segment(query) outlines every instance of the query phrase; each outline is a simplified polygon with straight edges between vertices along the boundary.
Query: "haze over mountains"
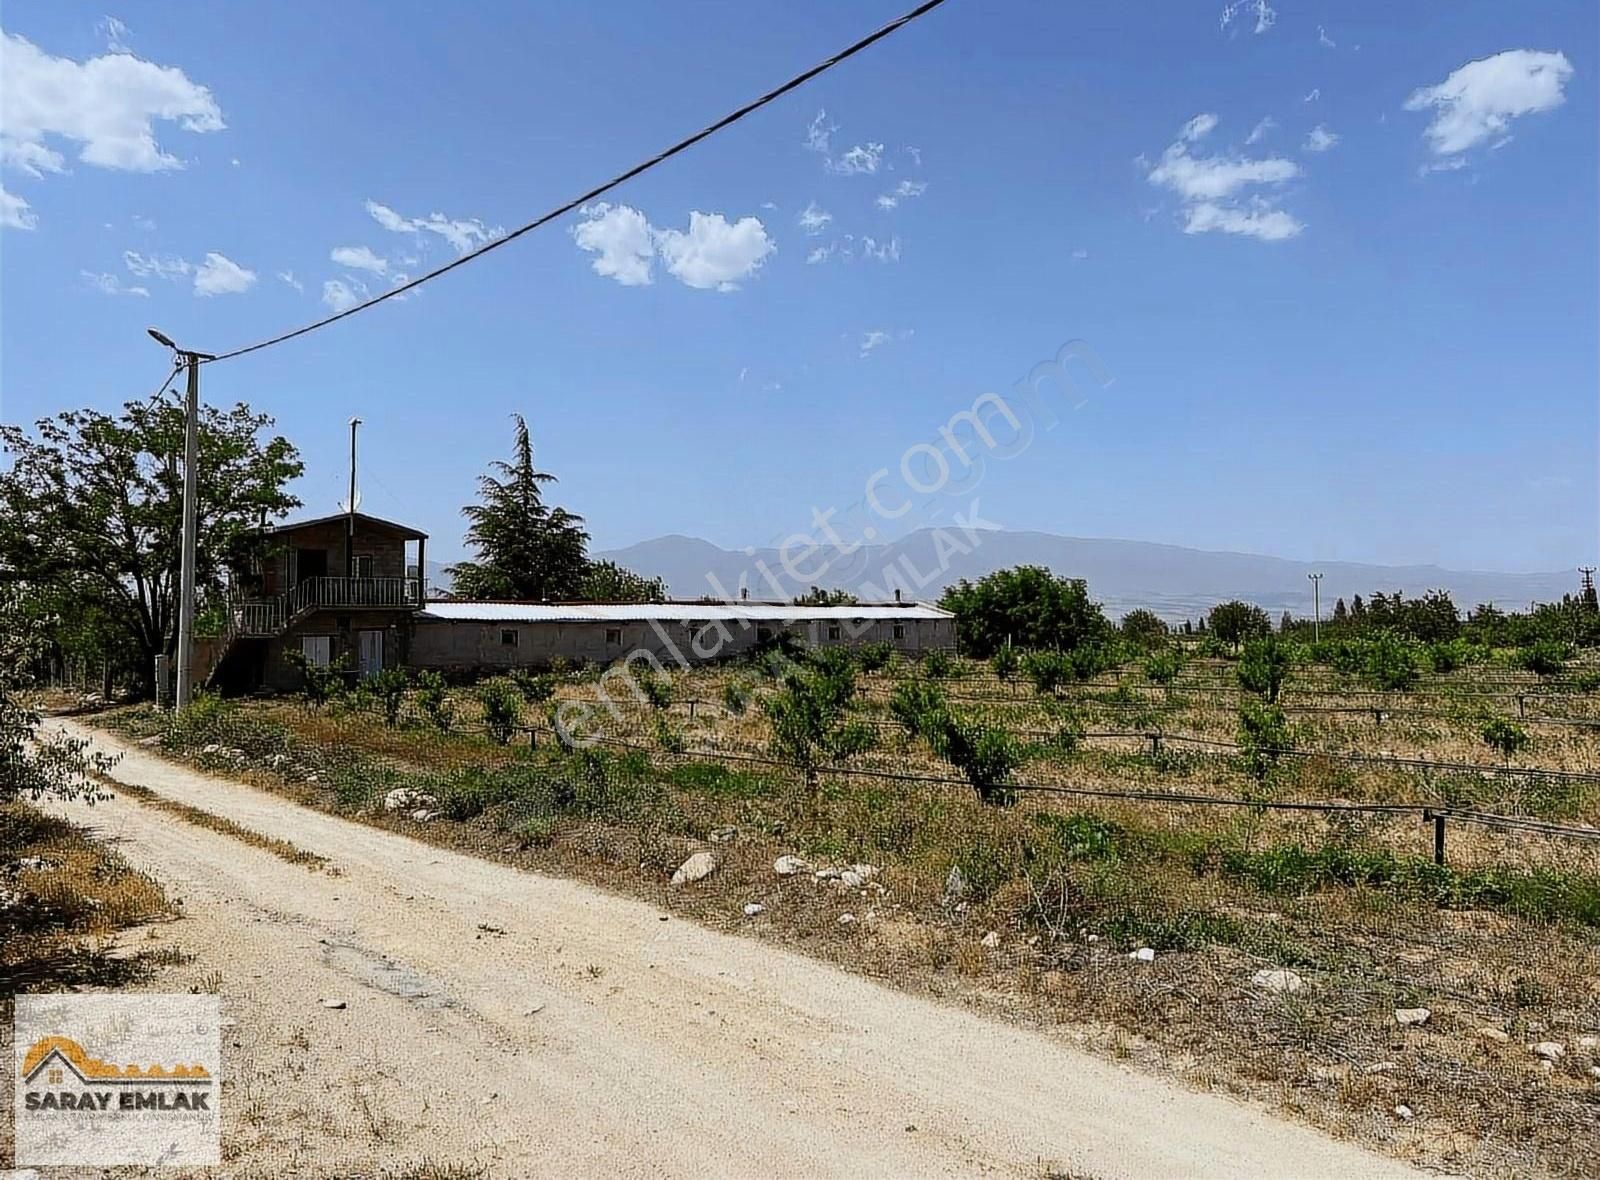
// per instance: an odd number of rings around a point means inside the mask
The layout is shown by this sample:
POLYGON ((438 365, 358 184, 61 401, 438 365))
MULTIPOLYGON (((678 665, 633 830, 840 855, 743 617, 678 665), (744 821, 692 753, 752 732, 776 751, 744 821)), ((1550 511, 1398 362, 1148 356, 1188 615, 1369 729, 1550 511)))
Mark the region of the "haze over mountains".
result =
POLYGON ((1552 601, 1577 590, 1578 576, 1570 571, 1531 574, 1448 570, 1432 565, 1392 566, 1343 562, 1308 563, 1258 555, 1206 551, 1149 542, 1069 537, 1039 532, 922 529, 892 543, 864 545, 846 557, 829 547, 809 556, 799 551, 790 553, 790 565, 803 577, 787 574, 777 549, 730 551, 698 538, 671 535, 596 554, 644 574, 664 578, 673 598, 736 595, 745 587, 753 599, 789 598, 813 585, 846 589, 865 601, 890 599, 897 587, 907 599, 933 600, 945 586, 1018 564, 1045 565, 1057 573, 1087 579, 1091 595, 1116 616, 1142 606, 1172 620, 1198 616, 1214 604, 1234 598, 1249 600, 1276 614, 1286 609, 1297 616, 1311 616, 1313 596, 1308 573, 1322 571, 1321 595, 1324 618, 1337 598, 1400 590, 1409 596, 1437 588, 1448 590, 1462 609, 1484 602, 1525 610, 1530 601, 1552 601))

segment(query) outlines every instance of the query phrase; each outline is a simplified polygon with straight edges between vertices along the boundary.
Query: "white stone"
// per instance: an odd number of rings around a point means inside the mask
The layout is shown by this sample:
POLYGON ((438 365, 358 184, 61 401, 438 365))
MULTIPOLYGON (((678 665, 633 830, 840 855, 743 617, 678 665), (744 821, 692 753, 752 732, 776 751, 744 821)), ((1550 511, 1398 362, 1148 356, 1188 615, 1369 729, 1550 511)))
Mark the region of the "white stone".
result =
POLYGON ((983 937, 981 941, 981 945, 989 949, 996 949, 1000 944, 1000 934, 996 931, 990 929, 983 937))
POLYGON ((1593 1050, 1600 1049, 1600 1036, 1592 1035, 1582 1035, 1575 1038, 1575 1043, 1578 1048, 1586 1050, 1593 1050))
POLYGON ((820 882, 827 882, 836 880, 840 877, 842 870, 835 867, 825 867, 816 871, 814 875, 816 880, 820 882))
POLYGON ((966 895, 968 888, 965 876, 957 866, 952 866, 947 875, 944 892, 944 896, 948 900, 960 899, 966 895))
POLYGON ((721 843, 731 842, 736 839, 738 832, 737 827, 729 826, 716 829, 709 834, 709 838, 712 842, 721 843))
POLYGON ((427 808, 421 808, 411 813, 411 818, 418 822, 429 822, 437 817, 438 812, 427 808))
POLYGON ((1590 1077, 1597 1082, 1600 1082, 1600 1065, 1595 1066, 1591 1066, 1588 1071, 1590 1077))
POLYGON ((347 1007, 346 1001, 341 999, 323 999, 321 1002, 322 1006, 329 1009, 341 1010, 347 1007))
MULTIPOLYGON (((391 790, 385 795, 383 805, 386 811, 402 811, 413 812, 420 809, 429 809, 437 807, 437 799, 433 795, 410 788, 400 787, 391 790)), ((307 776, 309 781, 315 776, 307 776)))
POLYGON ((1500 1028, 1489 1026, 1477 1029, 1477 1036, 1482 1039, 1504 1044, 1509 1042, 1510 1038, 1509 1034, 1500 1028))
POLYGON ((1393 1112, 1395 1116, 1403 1121, 1410 1121, 1414 1116, 1414 1112, 1408 1105, 1400 1104, 1393 1107, 1393 1112))
POLYGON ((864 881, 870 881, 878 874, 879 870, 875 865, 857 863, 851 866, 851 871, 861 878, 864 881))
POLYGON ((676 871, 671 878, 671 885, 678 886, 699 881, 711 875, 718 867, 718 861, 714 854, 707 851, 693 853, 676 871))
POLYGON ((856 923, 856 917, 851 913, 847 912, 840 915, 836 922, 841 925, 850 925, 856 923))
POLYGON ((1381 1061, 1364 1066, 1362 1072, 1369 1075, 1375 1075, 1395 1072, 1399 1068, 1397 1063, 1390 1061, 1381 1061))
POLYGON ((1130 953, 1128 957, 1139 962, 1148 963, 1154 961, 1156 954, 1155 949, 1148 947, 1142 947, 1130 953))
POLYGON ((865 884, 865 880, 858 874, 852 870, 842 870, 834 880, 834 884, 840 887, 849 888, 860 888, 865 884))
POLYGON ((1431 1016, 1431 1011, 1423 1006, 1415 1008, 1394 1009, 1394 1017, 1397 1023, 1402 1026, 1419 1026, 1428 1022, 1431 1016))
POLYGON ((1262 969, 1254 973, 1251 982, 1257 988, 1276 993, 1297 992, 1303 988, 1304 984, 1303 978, 1293 971, 1285 969, 1262 969))
POLYGON ((1530 1048, 1534 1054, 1545 1061, 1554 1062, 1558 1061, 1565 1056, 1565 1046, 1559 1042, 1549 1041, 1544 1041, 1532 1044, 1530 1048))
POLYGON ((773 872, 779 876, 793 876, 809 871, 810 865, 803 858, 793 855, 784 855, 776 859, 773 865, 773 872))
POLYGON ((743 912, 746 917, 752 917, 764 912, 764 904, 752 902, 744 905, 743 912))

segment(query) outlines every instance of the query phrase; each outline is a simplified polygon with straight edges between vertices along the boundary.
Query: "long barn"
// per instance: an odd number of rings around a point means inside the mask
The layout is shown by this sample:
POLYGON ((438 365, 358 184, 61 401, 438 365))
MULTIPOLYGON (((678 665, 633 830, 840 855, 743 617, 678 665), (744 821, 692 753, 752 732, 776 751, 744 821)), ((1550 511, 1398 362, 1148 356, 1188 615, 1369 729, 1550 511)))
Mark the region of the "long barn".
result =
POLYGON ((645 650, 667 667, 730 658, 787 635, 807 647, 852 646, 882 643, 908 655, 955 648, 955 616, 925 603, 856 604, 841 606, 808 606, 745 600, 725 603, 591 604, 569 603, 430 602, 416 614, 407 665, 467 676, 520 666, 545 666, 556 660, 605 664, 645 650))

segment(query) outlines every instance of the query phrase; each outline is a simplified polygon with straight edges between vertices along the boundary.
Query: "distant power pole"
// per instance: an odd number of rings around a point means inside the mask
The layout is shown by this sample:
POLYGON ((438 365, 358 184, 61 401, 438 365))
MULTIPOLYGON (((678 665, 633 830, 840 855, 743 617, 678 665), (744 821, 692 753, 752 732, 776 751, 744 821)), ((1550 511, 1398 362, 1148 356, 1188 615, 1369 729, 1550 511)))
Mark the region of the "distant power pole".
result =
POLYGON ((1593 575, 1596 571, 1596 567, 1578 567, 1578 571, 1582 575, 1581 602, 1583 609, 1594 611, 1600 608, 1600 602, 1597 598, 1593 575))
POLYGON ((1323 575, 1320 571, 1306 575, 1313 582, 1314 594, 1314 642, 1320 642, 1320 581, 1323 575))

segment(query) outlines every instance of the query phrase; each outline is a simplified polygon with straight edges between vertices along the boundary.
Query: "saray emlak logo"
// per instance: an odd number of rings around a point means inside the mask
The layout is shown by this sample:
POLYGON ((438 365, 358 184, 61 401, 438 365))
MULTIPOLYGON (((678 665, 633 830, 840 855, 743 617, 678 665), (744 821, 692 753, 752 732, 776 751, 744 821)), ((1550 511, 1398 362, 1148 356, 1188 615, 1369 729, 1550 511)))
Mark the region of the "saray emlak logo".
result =
POLYGON ((59 1165, 215 1165, 220 1163, 220 1017, 218 997, 211 995, 17 995, 14 1026, 16 1163, 19 1167, 59 1165))

